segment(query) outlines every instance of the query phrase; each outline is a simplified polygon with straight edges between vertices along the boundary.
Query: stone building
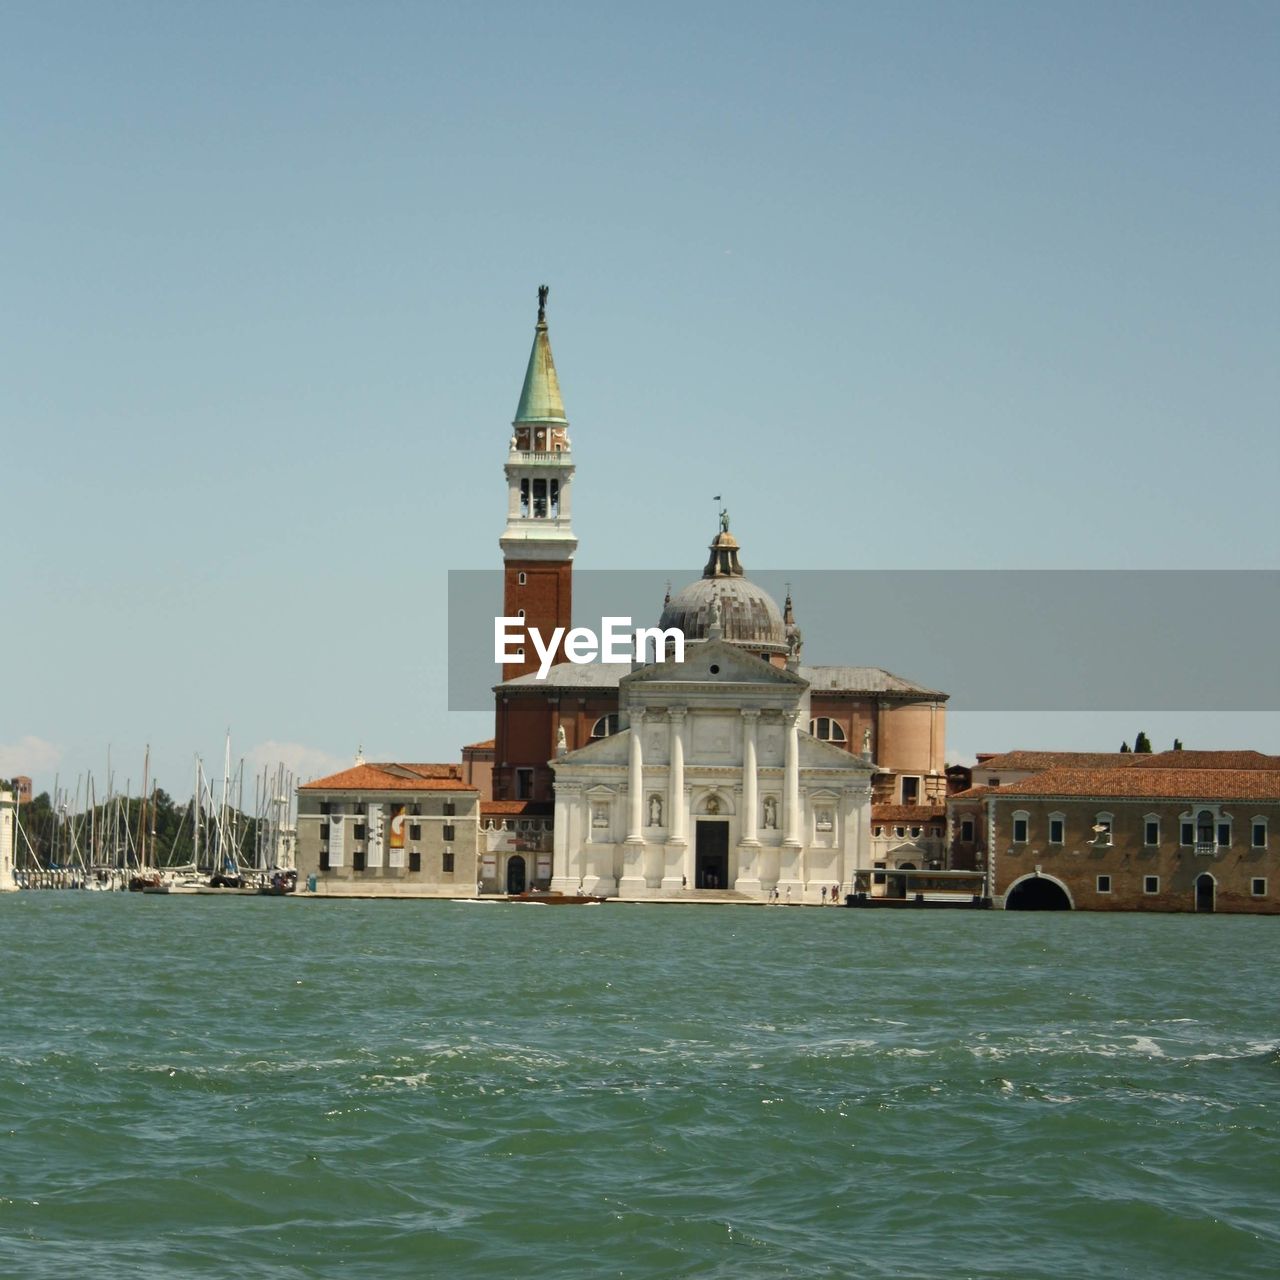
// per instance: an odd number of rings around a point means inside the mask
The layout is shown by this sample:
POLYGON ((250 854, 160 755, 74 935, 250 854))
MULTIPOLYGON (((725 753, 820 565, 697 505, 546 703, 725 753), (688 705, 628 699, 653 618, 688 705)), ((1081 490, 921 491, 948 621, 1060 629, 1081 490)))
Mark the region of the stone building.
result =
POLYGON ((480 878, 484 892, 520 893, 526 890, 544 890, 550 887, 552 879, 552 841, 553 811, 550 802, 481 800, 480 809, 480 878))
POLYGON ((352 768, 298 787, 297 862, 300 880, 315 875, 318 893, 363 896, 475 896, 480 868, 479 847, 480 796, 463 778, 460 765, 432 764, 367 763, 359 759, 352 768))
POLYGON ((1280 914, 1276 866, 1276 834, 1280 816, 1280 758, 1253 752, 1173 752, 1158 755, 1041 753, 1015 753, 1002 761, 1003 773, 988 766, 974 773, 991 780, 949 800, 949 829, 959 846, 953 862, 968 855, 986 875, 987 891, 999 907, 1037 909, 1184 911, 1280 914), (969 842, 964 822, 976 824, 969 842))
POLYGON ((768 662, 744 646, 760 638, 747 627, 734 644, 723 637, 714 611, 706 638, 687 643, 684 663, 649 663, 619 680, 619 731, 556 757, 553 889, 632 898, 675 897, 688 890, 733 892, 750 899, 816 903, 849 888, 856 868, 868 866, 872 762, 808 734, 808 682, 794 671, 768 662))

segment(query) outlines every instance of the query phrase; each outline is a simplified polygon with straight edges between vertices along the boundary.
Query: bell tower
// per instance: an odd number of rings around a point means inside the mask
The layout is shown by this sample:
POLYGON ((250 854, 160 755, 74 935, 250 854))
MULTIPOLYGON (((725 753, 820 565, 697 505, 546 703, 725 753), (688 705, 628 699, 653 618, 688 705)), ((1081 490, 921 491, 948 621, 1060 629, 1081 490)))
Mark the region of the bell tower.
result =
MULTIPOLYGON (((526 627, 536 627, 548 642, 555 627, 571 627, 572 559, 578 543, 571 529, 571 492, 574 469, 566 417, 550 345, 546 317, 547 285, 538 288, 538 315, 532 347, 515 418, 505 468, 508 493, 507 520, 500 542, 504 560, 504 616, 523 618, 526 627)), ((506 665, 502 676, 508 680, 537 669, 539 662, 531 644, 525 645, 523 662, 506 665)))

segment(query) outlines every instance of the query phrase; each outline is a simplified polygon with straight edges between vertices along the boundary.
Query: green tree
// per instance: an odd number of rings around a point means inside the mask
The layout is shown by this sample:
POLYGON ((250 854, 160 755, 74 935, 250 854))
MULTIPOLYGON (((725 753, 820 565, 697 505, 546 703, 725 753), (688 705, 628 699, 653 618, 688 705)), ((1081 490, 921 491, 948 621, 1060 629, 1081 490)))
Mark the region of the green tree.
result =
POLYGON ((1150 740, 1144 731, 1140 731, 1135 740, 1133 751, 1136 753, 1143 753, 1150 754, 1153 750, 1150 740))
POLYGON ((1125 754, 1130 753, 1131 750, 1127 741, 1121 743, 1120 753, 1125 754))

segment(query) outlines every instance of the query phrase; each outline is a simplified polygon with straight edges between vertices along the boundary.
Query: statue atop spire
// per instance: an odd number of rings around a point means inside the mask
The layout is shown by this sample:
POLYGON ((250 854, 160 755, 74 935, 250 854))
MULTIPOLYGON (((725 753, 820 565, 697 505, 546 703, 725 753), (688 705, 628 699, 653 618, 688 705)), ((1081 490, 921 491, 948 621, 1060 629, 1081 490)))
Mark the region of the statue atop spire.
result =
POLYGON ((539 286, 538 291, 538 323, 545 323, 546 319, 546 305, 550 287, 544 284, 539 286))

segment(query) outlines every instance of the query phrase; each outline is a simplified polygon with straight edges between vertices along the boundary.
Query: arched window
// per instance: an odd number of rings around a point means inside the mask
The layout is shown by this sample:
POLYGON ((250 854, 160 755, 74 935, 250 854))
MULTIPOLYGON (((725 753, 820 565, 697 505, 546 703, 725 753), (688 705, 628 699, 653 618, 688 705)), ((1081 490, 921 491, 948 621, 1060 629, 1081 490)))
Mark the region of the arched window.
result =
POLYGON ((809 732, 819 740, 841 743, 846 742, 846 735, 842 726, 835 720, 829 717, 818 717, 810 721, 809 732))
POLYGON ((619 719, 617 713, 611 713, 598 719, 593 725, 590 737, 595 738, 602 738, 618 733, 619 719))

